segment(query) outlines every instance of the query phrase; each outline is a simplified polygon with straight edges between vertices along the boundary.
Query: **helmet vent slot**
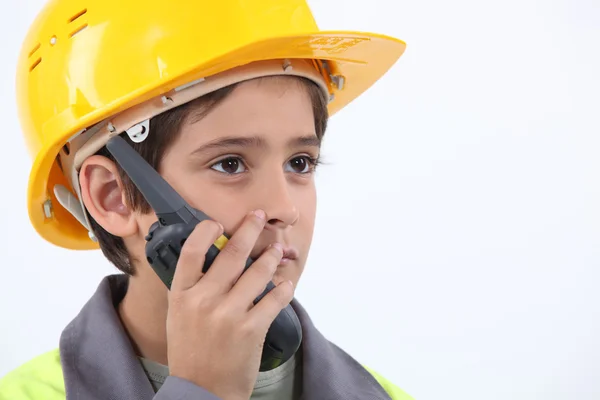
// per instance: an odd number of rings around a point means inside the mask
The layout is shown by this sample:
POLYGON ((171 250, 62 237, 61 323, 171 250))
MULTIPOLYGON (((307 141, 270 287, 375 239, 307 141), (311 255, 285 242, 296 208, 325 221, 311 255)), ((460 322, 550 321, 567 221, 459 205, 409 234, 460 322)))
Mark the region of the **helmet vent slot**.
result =
POLYGON ((73 37, 81 32, 88 27, 88 25, 87 23, 85 24, 74 31, 69 35, 70 38, 74 38, 73 37))
POLYGON ((41 62, 42 60, 41 56, 40 58, 39 58, 31 65, 29 70, 30 70, 31 73, 41 62))
POLYGON ((87 9, 85 9, 72 16, 68 21, 70 24, 82 16, 87 13, 87 9))
POLYGON ((40 49, 41 45, 41 43, 39 43, 33 48, 32 49, 29 54, 29 57, 33 56, 33 55, 36 51, 40 49))

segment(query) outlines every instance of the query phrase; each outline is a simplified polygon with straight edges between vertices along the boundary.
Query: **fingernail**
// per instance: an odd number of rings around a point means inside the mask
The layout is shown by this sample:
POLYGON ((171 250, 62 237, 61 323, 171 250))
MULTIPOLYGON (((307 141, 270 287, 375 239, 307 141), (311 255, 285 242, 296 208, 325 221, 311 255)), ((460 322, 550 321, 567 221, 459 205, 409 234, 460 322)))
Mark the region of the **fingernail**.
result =
POLYGON ((266 217, 266 215, 264 211, 262 210, 257 210, 253 212, 257 217, 264 220, 266 217))
POLYGON ((276 248, 279 252, 283 254, 283 247, 282 245, 278 243, 274 243, 272 246, 272 247, 276 248))

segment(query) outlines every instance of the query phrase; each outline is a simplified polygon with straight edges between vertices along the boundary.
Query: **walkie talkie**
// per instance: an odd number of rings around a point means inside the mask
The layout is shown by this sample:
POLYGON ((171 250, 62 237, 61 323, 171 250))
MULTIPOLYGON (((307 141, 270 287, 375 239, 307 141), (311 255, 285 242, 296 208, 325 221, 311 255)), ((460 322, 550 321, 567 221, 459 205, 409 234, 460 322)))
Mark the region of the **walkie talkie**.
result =
MULTIPOLYGON (((145 198, 156 214, 158 221, 152 225, 146 238, 146 252, 147 260, 153 269, 169 290, 183 245, 198 223, 211 218, 201 211, 190 206, 155 169, 150 166, 121 136, 114 136, 105 146, 145 198)), ((291 305, 287 305, 274 320, 267 333, 260 366, 260 372, 273 369, 284 363, 299 349, 302 339, 302 332, 299 320, 291 305)), ((221 250, 226 244, 229 238, 225 233, 212 245, 207 253, 203 267, 205 273, 221 250)), ((264 292, 254 300, 254 305, 276 286, 270 281, 264 292)), ((250 267, 254 260, 248 258, 246 262, 244 272, 250 267)))

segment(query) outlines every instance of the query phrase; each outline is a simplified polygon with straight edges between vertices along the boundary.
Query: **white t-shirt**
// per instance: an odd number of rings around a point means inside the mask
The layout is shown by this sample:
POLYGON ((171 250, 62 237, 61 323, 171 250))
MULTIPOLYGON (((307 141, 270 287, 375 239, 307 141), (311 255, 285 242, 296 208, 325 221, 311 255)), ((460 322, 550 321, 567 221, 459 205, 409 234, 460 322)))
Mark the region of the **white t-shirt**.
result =
MULTIPOLYGON (((259 372, 255 386, 250 400, 299 400, 302 390, 302 365, 301 361, 302 351, 299 352, 282 365, 270 371, 259 372)), ((166 379, 169 375, 169 370, 167 366, 143 358, 139 358, 142 365, 155 391, 158 391, 166 379)))

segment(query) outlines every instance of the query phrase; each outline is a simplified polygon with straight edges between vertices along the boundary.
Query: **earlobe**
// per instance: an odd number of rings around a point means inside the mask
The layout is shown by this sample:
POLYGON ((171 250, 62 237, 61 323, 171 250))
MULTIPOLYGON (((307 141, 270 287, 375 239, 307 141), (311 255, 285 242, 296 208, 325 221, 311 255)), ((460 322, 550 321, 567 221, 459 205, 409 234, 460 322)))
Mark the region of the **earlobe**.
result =
POLYGON ((106 157, 100 156, 92 156, 85 160, 81 168, 79 177, 83 201, 86 208, 95 221, 107 231, 113 235, 124 238, 136 234, 138 229, 137 221, 134 214, 127 206, 122 182, 119 177, 116 165, 106 157))

